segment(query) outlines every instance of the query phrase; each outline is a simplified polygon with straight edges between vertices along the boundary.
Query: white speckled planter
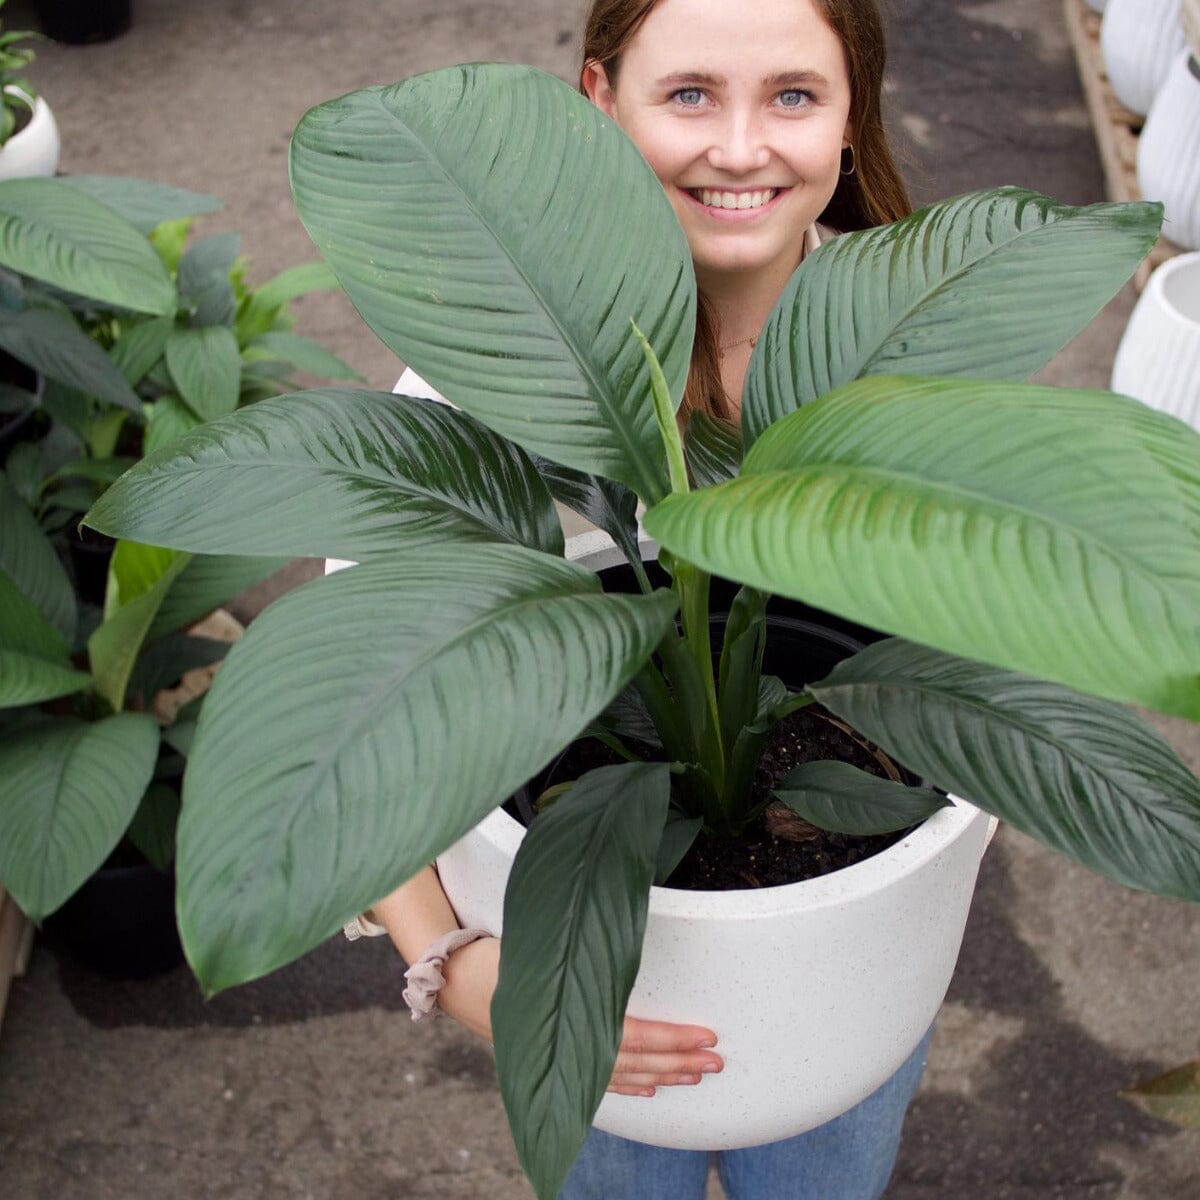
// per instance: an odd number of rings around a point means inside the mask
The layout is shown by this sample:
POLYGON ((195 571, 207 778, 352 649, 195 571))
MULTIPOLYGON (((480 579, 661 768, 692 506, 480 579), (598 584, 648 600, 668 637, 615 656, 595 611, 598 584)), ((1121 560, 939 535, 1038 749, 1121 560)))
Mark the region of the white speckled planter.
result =
MULTIPOLYGON (((60 155, 60 140, 57 125, 50 108, 42 98, 34 99, 31 121, 21 131, 11 136, 0 150, 0 179, 54 175, 57 169, 60 155)), ((20 92, 11 85, 7 90, 20 92)))
MULTIPOLYGON (((804 1132, 847 1110, 889 1078, 915 1048, 941 1006, 954 968, 989 827, 988 815, 959 801, 882 854, 822 878, 780 887, 726 892, 695 892, 653 887, 642 962, 628 1009, 634 1016, 705 1024, 718 1032, 726 1069, 695 1087, 664 1088, 651 1100, 607 1095, 595 1120, 604 1131, 654 1144, 687 1149, 723 1149, 754 1145, 804 1132)), ((438 860, 439 875, 461 923, 500 932, 504 889, 524 828, 498 809, 438 860)), ((567 555, 598 571, 623 560, 604 534, 586 534, 569 540, 567 555)))
POLYGON ((1165 207, 1164 235, 1181 248, 1200 251, 1200 62, 1187 50, 1177 55, 1151 107, 1138 143, 1137 170, 1139 189, 1144 199, 1161 201, 1165 207))
POLYGON ((1178 0, 1108 0, 1101 29, 1101 49, 1110 84, 1118 99, 1135 113, 1145 116, 1174 59, 1185 44, 1178 0))
POLYGON ((1117 350, 1111 382, 1111 390, 1140 400, 1150 406, 1184 420, 1200 431, 1200 251, 1174 257, 1155 270, 1136 306, 1117 350))

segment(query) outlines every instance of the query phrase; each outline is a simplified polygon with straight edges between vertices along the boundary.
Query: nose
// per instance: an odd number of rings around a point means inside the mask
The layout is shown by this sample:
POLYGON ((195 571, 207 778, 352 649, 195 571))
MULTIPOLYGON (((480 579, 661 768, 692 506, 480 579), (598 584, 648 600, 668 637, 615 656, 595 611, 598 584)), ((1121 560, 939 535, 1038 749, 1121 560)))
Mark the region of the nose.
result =
POLYGON ((766 142, 762 126, 752 113, 734 110, 730 112, 717 131, 707 155, 709 163, 713 168, 733 175, 748 174, 767 165, 770 160, 770 150, 766 142))

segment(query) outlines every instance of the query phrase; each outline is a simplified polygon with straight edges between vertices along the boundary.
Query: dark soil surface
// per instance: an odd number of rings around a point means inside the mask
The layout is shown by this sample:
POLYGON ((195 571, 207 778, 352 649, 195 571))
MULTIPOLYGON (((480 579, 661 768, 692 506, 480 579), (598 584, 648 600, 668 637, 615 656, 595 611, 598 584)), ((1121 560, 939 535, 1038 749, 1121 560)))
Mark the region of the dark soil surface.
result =
MULTIPOLYGON (((805 822, 774 801, 737 838, 702 832, 665 885, 677 889, 714 891, 777 886, 820 876, 868 858, 901 840, 909 831, 866 837, 827 832, 805 822)), ((817 705, 786 716, 771 732, 754 780, 753 799, 761 804, 793 768, 805 762, 833 759, 850 763, 875 775, 916 783, 916 779, 903 772, 879 750, 817 705)), ((549 784, 575 778, 597 767, 623 761, 597 740, 585 740, 572 745, 553 769, 549 784)))

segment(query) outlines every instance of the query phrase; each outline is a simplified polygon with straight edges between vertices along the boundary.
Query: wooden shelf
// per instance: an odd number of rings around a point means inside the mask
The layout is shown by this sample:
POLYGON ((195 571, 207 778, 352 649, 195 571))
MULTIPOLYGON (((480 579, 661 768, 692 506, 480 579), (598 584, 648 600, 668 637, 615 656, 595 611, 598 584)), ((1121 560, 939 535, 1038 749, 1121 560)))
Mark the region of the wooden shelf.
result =
POLYGON ((10 895, 0 885, 0 1021, 2 1021, 11 982, 13 978, 24 974, 32 942, 33 928, 10 895))
MULTIPOLYGON (((1066 20, 1074 48, 1078 68, 1102 161, 1108 196, 1113 201, 1129 202, 1142 199, 1137 182, 1137 142, 1145 119, 1126 108, 1116 97, 1108 81, 1100 48, 1101 16, 1086 5, 1085 0, 1064 0, 1066 20)), ((1141 291, 1154 268, 1181 250, 1165 238, 1161 238, 1133 277, 1137 289, 1141 291)))

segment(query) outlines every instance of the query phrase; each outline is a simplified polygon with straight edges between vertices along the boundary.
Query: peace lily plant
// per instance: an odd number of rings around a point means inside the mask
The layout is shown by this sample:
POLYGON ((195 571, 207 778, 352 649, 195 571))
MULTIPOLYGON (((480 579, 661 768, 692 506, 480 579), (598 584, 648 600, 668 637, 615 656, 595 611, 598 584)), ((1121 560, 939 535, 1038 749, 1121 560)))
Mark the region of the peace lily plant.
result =
MULTIPOLYGON (((521 1159, 542 1198, 556 1194, 609 1081, 664 834, 738 830, 754 812, 747 786, 767 729, 787 710, 818 701, 932 785, 967 799, 1078 862, 1135 888, 1200 901, 1200 784, 1126 704, 1200 718, 1200 438, 1179 422, 1122 397, 1019 383, 1086 325, 1154 243, 1161 215, 1154 204, 1069 207, 1011 187, 959 197, 890 226, 837 238, 807 257, 779 300, 749 366, 740 430, 693 419, 681 444, 676 423, 695 321, 695 285, 688 247, 658 182, 622 132, 567 85, 529 68, 474 64, 352 94, 309 111, 292 139, 291 179, 301 219, 366 321, 393 351, 459 407, 364 391, 311 391, 269 400, 198 428, 128 472, 86 518, 106 533, 195 553, 340 556, 360 565, 301 587, 267 610, 230 654, 203 711, 188 767, 178 849, 179 921, 190 962, 207 992, 255 978, 301 955, 438 855, 590 727, 632 761, 588 773, 531 824, 512 870, 493 1019, 499 1079, 521 1159), (794 597, 896 636, 870 646, 797 695, 759 674, 768 595, 794 597), (593 573, 565 559, 554 497, 608 530, 640 575, 642 595, 605 594, 593 573), (709 641, 709 575, 741 583, 715 667, 709 641), (638 559, 636 501, 672 584, 652 588, 638 559), (629 714, 648 713, 663 749, 651 753, 627 736, 629 714)), ((834 827, 909 825, 940 802, 935 794, 872 780, 841 764, 817 764, 785 782, 783 800, 834 827)))

